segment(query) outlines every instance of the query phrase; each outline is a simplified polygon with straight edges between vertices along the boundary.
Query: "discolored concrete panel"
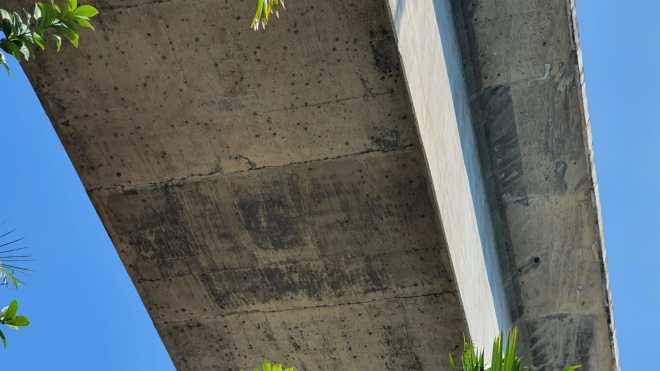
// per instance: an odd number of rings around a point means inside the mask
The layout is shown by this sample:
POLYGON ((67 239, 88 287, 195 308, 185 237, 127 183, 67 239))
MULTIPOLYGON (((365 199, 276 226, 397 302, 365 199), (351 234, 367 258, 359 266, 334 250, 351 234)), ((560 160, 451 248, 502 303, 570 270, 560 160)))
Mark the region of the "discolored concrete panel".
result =
POLYGON ((554 370, 568 364, 581 363, 586 370, 618 370, 618 361, 599 205, 580 55, 573 1, 526 1, 513 0, 501 2, 454 1, 455 16, 460 31, 466 74, 484 167, 488 181, 491 204, 505 269, 504 275, 514 322, 521 326, 525 360, 539 370, 554 370))
POLYGON ((458 348, 467 329, 442 232, 429 191, 426 169, 385 3, 378 0, 297 1, 267 33, 253 33, 248 27, 254 2, 217 0, 185 1, 98 0, 97 32, 83 34, 80 50, 65 49, 56 59, 51 52, 25 68, 177 368, 184 370, 233 369, 252 366, 266 358, 288 361, 301 369, 351 368, 353 364, 368 369, 436 369, 446 364, 447 353, 458 348))
POLYGON ((259 363, 265 358, 277 358, 305 370, 334 370, 338 369, 357 370, 440 370, 447 362, 446 349, 459 350, 459 343, 449 339, 461 338, 461 331, 447 332, 463 321, 462 316, 452 316, 450 308, 459 304, 454 295, 433 294, 427 296, 411 298, 397 298, 336 306, 321 306, 300 311, 242 313, 203 321, 179 322, 170 322, 159 325, 161 333, 170 335, 164 337, 175 361, 182 369, 198 370, 219 369, 235 370, 259 363), (199 342, 209 343, 209 347, 199 348, 199 342))
POLYGON ((420 172, 424 162, 417 151, 410 150, 290 166, 285 169, 266 169, 225 176, 216 176, 165 187, 146 187, 117 192, 97 191, 91 195, 102 211, 102 216, 112 235, 118 236, 115 243, 133 279, 141 288, 146 307, 159 309, 155 321, 174 318, 189 319, 212 314, 299 307, 403 296, 418 296, 436 292, 454 292, 452 275, 445 267, 446 247, 434 229, 433 210, 429 203, 425 177, 420 172))

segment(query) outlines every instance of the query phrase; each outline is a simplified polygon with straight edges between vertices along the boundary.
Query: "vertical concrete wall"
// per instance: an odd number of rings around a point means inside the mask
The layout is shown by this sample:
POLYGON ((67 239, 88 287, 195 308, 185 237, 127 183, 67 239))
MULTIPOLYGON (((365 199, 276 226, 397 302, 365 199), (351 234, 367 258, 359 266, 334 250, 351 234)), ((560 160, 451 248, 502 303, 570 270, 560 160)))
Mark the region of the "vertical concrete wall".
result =
POLYGON ((568 364, 581 363, 584 370, 618 370, 615 336, 595 172, 574 5, 573 0, 504 0, 500 1, 454 0, 455 19, 458 27, 469 95, 493 209, 492 213, 501 252, 505 260, 504 278, 514 321, 521 328, 526 363, 540 370, 556 370, 568 364))
POLYGON ((500 268, 480 164, 464 80, 460 51, 454 28, 450 3, 443 0, 390 0, 389 4, 405 76, 428 168, 433 196, 447 242, 471 337, 479 346, 489 352, 492 339, 502 330, 508 330, 511 325, 508 307, 502 283, 500 268))

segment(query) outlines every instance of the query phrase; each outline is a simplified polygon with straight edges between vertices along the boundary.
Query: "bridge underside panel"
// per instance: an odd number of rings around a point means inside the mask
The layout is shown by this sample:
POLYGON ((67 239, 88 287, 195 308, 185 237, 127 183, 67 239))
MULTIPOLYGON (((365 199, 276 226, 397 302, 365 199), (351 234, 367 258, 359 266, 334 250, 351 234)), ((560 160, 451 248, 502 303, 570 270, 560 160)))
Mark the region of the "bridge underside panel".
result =
POLYGON ((447 352, 458 349, 466 329, 463 311, 455 286, 442 233, 428 189, 428 178, 384 0, 297 1, 269 32, 258 34, 247 30, 254 1, 199 0, 144 1, 97 0, 101 12, 96 33, 84 33, 81 50, 64 50, 56 59, 51 53, 25 68, 178 369, 232 369, 250 367, 268 358, 289 362, 303 369, 437 369, 446 364, 447 352))
POLYGON ((133 188, 122 192, 95 192, 93 196, 130 273, 177 364, 202 368, 229 365, 236 367, 267 357, 291 358, 308 369, 324 369, 323 365, 350 368, 356 363, 401 369, 406 365, 419 370, 444 361, 447 353, 462 336, 463 317, 450 274, 443 265, 444 247, 436 232, 424 176, 419 172, 424 163, 416 150, 360 155, 360 156, 199 179, 165 186, 133 188))

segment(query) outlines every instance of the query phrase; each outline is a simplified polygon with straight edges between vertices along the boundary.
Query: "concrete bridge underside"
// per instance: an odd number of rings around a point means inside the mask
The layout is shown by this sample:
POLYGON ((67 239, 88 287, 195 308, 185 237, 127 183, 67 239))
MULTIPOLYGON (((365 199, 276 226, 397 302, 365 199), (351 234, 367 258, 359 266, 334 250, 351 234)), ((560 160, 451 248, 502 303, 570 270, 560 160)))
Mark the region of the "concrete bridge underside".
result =
MULTIPOLYGON (((234 369, 250 367, 267 358, 286 361, 304 370, 445 370, 448 352, 459 350, 465 333, 485 344, 496 331, 515 323, 522 327, 527 362, 548 370, 565 362, 582 362, 587 370, 616 369, 616 358, 592 164, 571 5, 569 1, 505 1, 496 8, 479 1, 383 0, 288 1, 289 9, 267 32, 255 33, 248 29, 253 0, 96 0, 100 12, 96 32, 83 34, 81 49, 48 54, 25 68, 44 106, 176 366, 181 370, 234 369), (427 31, 439 41, 407 50, 415 35, 425 39, 427 31), (440 71, 426 60, 439 52, 440 71), (438 119, 454 131, 435 130, 438 119), (447 88, 436 97, 436 86, 447 88)), ((13 0, 10 5, 30 3, 26 0, 13 0)))

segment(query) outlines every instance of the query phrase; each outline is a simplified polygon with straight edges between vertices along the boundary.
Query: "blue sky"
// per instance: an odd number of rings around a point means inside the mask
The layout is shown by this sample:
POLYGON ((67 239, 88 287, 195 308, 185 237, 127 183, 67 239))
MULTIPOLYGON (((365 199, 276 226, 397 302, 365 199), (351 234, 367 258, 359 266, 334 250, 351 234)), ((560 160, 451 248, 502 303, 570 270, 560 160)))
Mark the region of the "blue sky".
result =
POLYGON ((0 288, 0 300, 3 306, 16 297, 33 324, 19 332, 3 329, 8 337, 8 350, 0 350, 0 368, 8 370, 127 371, 174 370, 173 366, 140 300, 50 123, 27 80, 16 63, 10 58, 12 74, 9 78, 0 70, 0 156, 2 167, 2 179, 0 186, 0 231, 16 227, 16 234, 26 238, 22 244, 28 247, 35 261, 28 265, 36 271, 26 277, 29 286, 17 290, 0 288))
POLYGON ((648 357, 655 356, 660 349, 660 341, 657 335, 660 331, 660 236, 660 122, 660 72, 658 68, 660 27, 657 16, 660 12, 660 1, 646 0, 633 2, 598 0, 578 0, 578 8, 591 118, 604 219, 605 233, 622 369, 628 370, 649 368, 648 357))
MULTIPOLYGON (((15 228, 36 260, 30 266, 36 271, 28 277, 29 286, 20 290, 2 289, 0 297, 3 302, 17 297, 35 325, 18 333, 8 330, 9 349, 0 353, 0 362, 5 370, 169 370, 173 367, 78 178, 28 82, 12 59, 13 76, 0 75, 0 104, 1 116, 0 155, 2 166, 0 230, 15 228)), ((578 0, 578 9, 600 188, 622 366, 623 370, 648 368, 647 358, 660 351, 660 320, 660 251, 658 247, 660 226, 660 126, 657 121, 660 116, 659 22, 660 2, 649 0, 636 1, 634 6, 622 1, 578 0)))

